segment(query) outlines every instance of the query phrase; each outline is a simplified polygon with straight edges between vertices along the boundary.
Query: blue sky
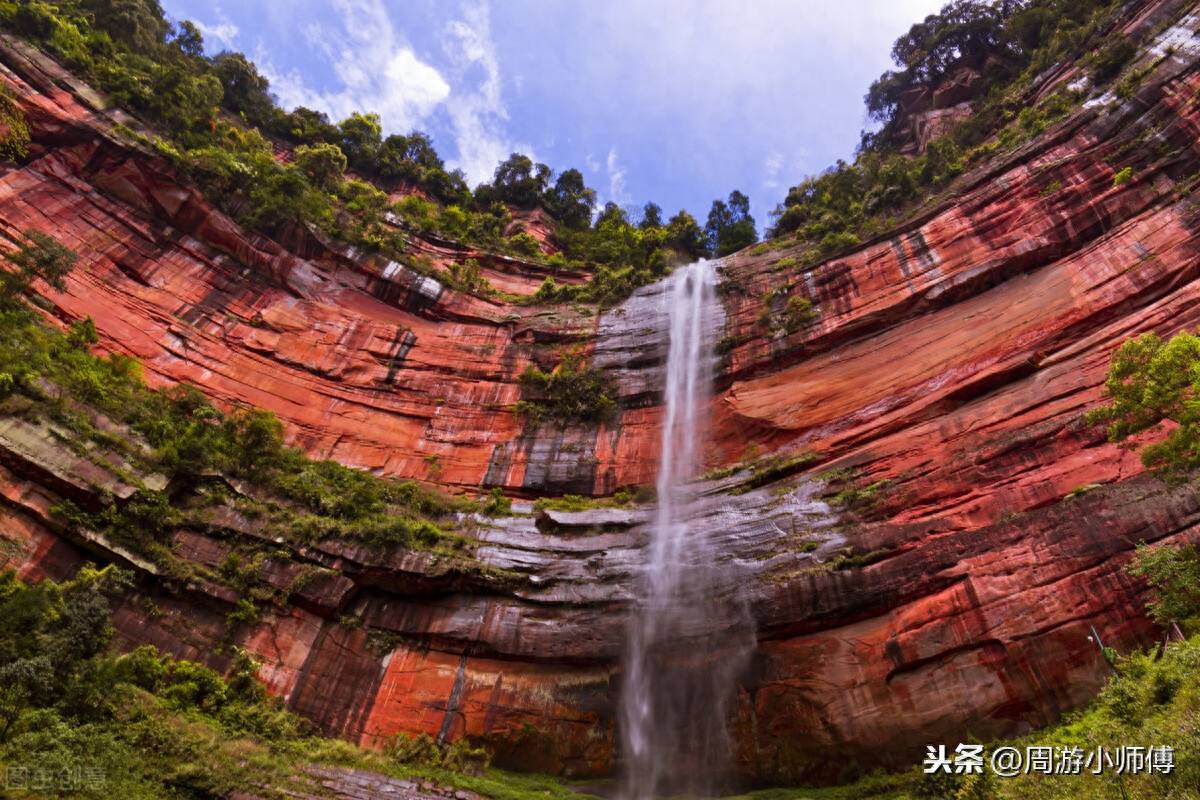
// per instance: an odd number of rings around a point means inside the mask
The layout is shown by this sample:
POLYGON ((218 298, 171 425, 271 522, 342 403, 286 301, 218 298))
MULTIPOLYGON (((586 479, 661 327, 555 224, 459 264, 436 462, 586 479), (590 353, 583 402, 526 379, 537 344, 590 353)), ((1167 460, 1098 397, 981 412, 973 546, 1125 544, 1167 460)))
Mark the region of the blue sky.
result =
POLYGON ((336 121, 356 109, 380 112, 386 132, 427 131, 450 166, 464 169, 472 185, 491 176, 497 162, 514 150, 527 153, 557 170, 577 166, 604 201, 638 205, 653 199, 669 214, 686 207, 703 223, 711 201, 737 188, 748 194, 761 229, 790 184, 852 154, 865 120, 862 97, 870 82, 889 65, 890 43, 916 21, 937 10, 944 0, 507 0, 490 4, 484 0, 163 0, 171 18, 195 20, 205 35, 207 51, 242 50, 256 61, 285 108, 300 104, 326 111, 336 121))

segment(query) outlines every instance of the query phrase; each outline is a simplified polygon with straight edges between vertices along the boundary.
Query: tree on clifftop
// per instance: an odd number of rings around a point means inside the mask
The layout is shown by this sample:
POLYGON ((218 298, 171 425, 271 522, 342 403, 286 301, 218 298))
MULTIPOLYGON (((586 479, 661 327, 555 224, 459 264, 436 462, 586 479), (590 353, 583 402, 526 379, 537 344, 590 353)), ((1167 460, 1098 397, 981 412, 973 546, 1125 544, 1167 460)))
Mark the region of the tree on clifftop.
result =
POLYGON ((737 190, 730 192, 728 203, 715 199, 709 213, 705 229, 708 249, 711 254, 722 257, 757 242, 757 231, 754 218, 749 214, 749 197, 737 190))

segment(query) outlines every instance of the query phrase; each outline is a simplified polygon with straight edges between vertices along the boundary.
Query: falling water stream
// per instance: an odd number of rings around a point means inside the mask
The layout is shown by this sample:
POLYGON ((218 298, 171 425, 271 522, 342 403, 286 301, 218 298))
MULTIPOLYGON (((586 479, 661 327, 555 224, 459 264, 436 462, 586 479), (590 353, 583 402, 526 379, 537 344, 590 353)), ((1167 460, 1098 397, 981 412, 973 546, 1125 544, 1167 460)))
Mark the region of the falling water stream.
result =
POLYGON ((657 480, 657 510, 640 580, 638 602, 631 619, 624 662, 620 717, 625 800, 642 800, 666 794, 710 796, 721 790, 729 775, 732 747, 727 725, 739 675, 747 663, 754 642, 748 612, 737 591, 730 591, 732 566, 715 548, 709 531, 693 522, 698 499, 691 482, 700 471, 711 399, 715 333, 721 321, 713 262, 700 261, 672 273, 664 295, 669 317, 669 351, 666 366, 660 469, 657 480))

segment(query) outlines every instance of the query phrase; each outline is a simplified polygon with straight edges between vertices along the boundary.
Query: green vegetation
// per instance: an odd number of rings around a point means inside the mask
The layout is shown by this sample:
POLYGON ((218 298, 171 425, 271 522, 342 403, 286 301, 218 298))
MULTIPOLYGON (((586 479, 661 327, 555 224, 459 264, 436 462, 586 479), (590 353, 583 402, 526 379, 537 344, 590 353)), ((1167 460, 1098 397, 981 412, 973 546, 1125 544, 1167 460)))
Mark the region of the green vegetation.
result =
POLYGON ((1153 596, 1147 607, 1151 616, 1159 625, 1167 626, 1174 622, 1179 624, 1186 632, 1200 634, 1200 552, 1194 544, 1187 544, 1177 547, 1158 546, 1150 547, 1143 543, 1138 545, 1135 559, 1128 571, 1136 577, 1144 579, 1153 589, 1153 596))
POLYGON ((757 322, 772 338, 793 333, 819 318, 819 312, 810 299, 801 295, 789 295, 791 287, 784 286, 766 293, 763 298, 763 307, 757 322))
POLYGON ((1127 166, 1116 172, 1113 177, 1113 186, 1118 187, 1127 183, 1132 179, 1133 172, 1132 167, 1127 166))
POLYGON ((12 267, 0 274, 0 399, 7 414, 51 422, 70 431, 76 448, 99 448, 121 463, 108 466, 140 489, 129 501, 113 501, 100 511, 84 512, 67 501, 57 509, 69 522, 101 533, 165 566, 174 562, 166 541, 167 532, 201 510, 181 511, 176 496, 201 494, 214 503, 232 502, 247 513, 263 519, 271 533, 288 541, 308 542, 331 537, 363 541, 375 546, 400 546, 456 552, 465 548, 465 540, 440 525, 465 504, 433 495, 414 483, 387 480, 328 461, 315 461, 282 443, 282 425, 270 413, 248 409, 220 412, 195 388, 183 386, 161 392, 145 387, 136 361, 120 354, 99 358, 87 349, 97 338, 89 319, 62 333, 46 327, 20 302, 20 294, 35 276, 59 284, 76 256, 47 237, 29 233, 24 244, 6 256, 12 267), (232 499, 207 487, 215 474, 248 482, 246 495, 232 499), (165 490, 145 485, 134 473, 164 475, 168 480, 165 490))
MULTIPOLYGON (((648 202, 636 222, 611 202, 592 220, 597 196, 576 168, 559 172, 516 152, 497 166, 492 180, 470 190, 461 172, 448 170, 425 133, 384 135, 378 114, 356 112, 336 124, 321 113, 301 106, 287 113, 275 105, 267 80, 243 54, 227 52, 206 58, 201 33, 192 23, 169 24, 156 0, 125 0, 115 5, 101 0, 34 1, 26 3, 0 2, 0 27, 26 38, 108 93, 113 101, 155 127, 162 137, 148 138, 125 128, 125 135, 167 157, 222 210, 247 226, 275 236, 300 223, 316 226, 326 234, 427 273, 432 270, 409 254, 403 229, 459 240, 482 248, 592 275, 583 286, 562 286, 549 279, 535 301, 617 303, 637 287, 662 277, 676 264, 713 253, 724 254, 754 242, 757 238, 747 196, 735 190, 727 202, 715 200, 705 230, 683 209, 665 222, 659 206, 648 202), (525 210, 543 209, 553 221, 550 246, 559 251, 547 257, 535 237, 513 226, 511 209, 525 210), (383 189, 407 194, 393 204, 383 189), (278 149, 291 149, 291 160, 277 157, 278 149)), ((10 99, 0 95, 0 122, 8 132, 0 143, 0 157, 24 158, 29 134, 10 99)), ((459 290, 492 293, 485 280, 469 276, 451 276, 450 281, 459 290)))
POLYGON ((892 484, 892 479, 882 479, 867 484, 860 472, 853 468, 840 468, 823 472, 818 478, 826 483, 827 490, 823 497, 830 505, 857 512, 868 512, 874 509, 880 498, 881 493, 892 484))
POLYGON ((1180 477, 1200 467, 1200 405, 1196 402, 1200 389, 1200 337, 1183 331, 1165 342, 1157 334, 1147 333, 1124 343, 1113 356, 1105 386, 1110 403, 1087 413, 1086 422, 1106 424, 1110 441, 1121 442, 1139 433, 1158 428, 1165 420, 1174 424, 1164 440, 1144 446, 1141 458, 1146 466, 1172 477, 1180 477))
POLYGON ((87 566, 69 581, 24 584, 10 572, 0 573, 0 773, 52 776, 50 789, 24 791, 11 780, 5 797, 72 796, 85 800, 225 797, 238 789, 281 799, 285 790, 317 790, 303 770, 313 765, 371 770, 396 777, 426 779, 503 800, 566 800, 580 796, 558 782, 542 776, 516 776, 487 768, 487 752, 462 741, 439 747, 426 737, 400 737, 383 753, 368 753, 346 742, 318 737, 309 722, 284 710, 255 677, 256 665, 246 654, 236 650, 227 678, 197 663, 162 656, 148 645, 123 655, 112 651, 108 598, 129 590, 129 578, 109 567, 99 571, 87 566))
POLYGON ((520 376, 522 399, 517 405, 517 411, 525 415, 531 423, 536 424, 544 420, 550 420, 562 424, 610 421, 617 412, 615 392, 604 372, 588 365, 580 351, 572 350, 563 354, 557 366, 549 374, 532 364, 520 376))
POLYGON ((707 480, 722 480, 744 471, 749 473, 748 478, 735 491, 744 491, 774 482, 782 478, 787 477, 820 460, 822 456, 809 450, 790 454, 779 453, 768 456, 748 459, 728 466, 707 471, 702 477, 707 480))
POLYGON ((61 292, 65 287, 63 280, 77 260, 77 255, 48 236, 37 231, 29 230, 23 233, 24 241, 18 242, 16 249, 2 254, 3 259, 9 263, 8 267, 0 269, 0 311, 7 310, 19 305, 34 281, 40 279, 61 292))
POLYGON ((512 508, 512 503, 511 499, 504 495, 503 491, 498 487, 494 487, 489 493, 481 508, 481 513, 490 516, 505 516, 511 514, 512 508))
POLYGON ((708 242, 708 251, 717 256, 723 256, 735 252, 755 243, 758 237, 754 219, 749 212, 749 197, 736 190, 729 195, 728 203, 718 200, 714 201, 707 220, 705 231, 708 242))
POLYGON ((1095 54, 1092 63, 1092 79, 1097 83, 1104 83, 1117 76, 1123 67, 1136 54, 1136 46, 1126 38, 1122 37, 1111 42, 1095 54))
POLYGON ((0 87, 0 160, 19 161, 27 155, 30 136, 28 125, 23 115, 6 87, 0 87))
MULTIPOLYGON (((810 263, 853 246, 890 228, 912 209, 984 157, 1029 139, 1076 108, 1078 97, 1063 89, 1031 106, 1028 95, 1033 79, 1053 64, 1081 57, 1098 45, 1099 33, 1122 5, 1113 0, 1034 0, 1027 2, 986 2, 982 0, 955 0, 917 24, 895 42, 891 55, 898 69, 886 72, 872 84, 865 98, 868 114, 882 125, 878 131, 865 134, 853 164, 839 160, 833 167, 792 187, 775 213, 774 238, 788 236, 808 246, 801 261, 810 263), (902 99, 930 91, 960 69, 974 70, 980 77, 970 89, 975 106, 969 118, 915 156, 898 152, 898 144, 907 133, 902 99)), ((1093 77, 1099 81, 1112 79, 1131 55, 1131 44, 1119 35, 1094 58, 1093 77)))
POLYGON ((640 503, 646 503, 654 501, 654 487, 638 487, 632 490, 622 489, 607 497, 587 497, 579 495, 569 494, 558 497, 541 497, 534 502, 534 511, 550 510, 574 512, 603 508, 621 508, 630 507, 640 503))

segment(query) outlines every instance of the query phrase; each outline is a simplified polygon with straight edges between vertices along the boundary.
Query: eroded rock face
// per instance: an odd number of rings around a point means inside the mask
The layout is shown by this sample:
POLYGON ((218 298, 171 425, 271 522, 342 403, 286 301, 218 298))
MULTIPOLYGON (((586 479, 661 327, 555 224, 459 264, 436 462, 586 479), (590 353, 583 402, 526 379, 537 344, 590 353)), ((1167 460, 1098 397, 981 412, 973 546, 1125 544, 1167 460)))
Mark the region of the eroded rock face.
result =
MULTIPOLYGON (((1142 609, 1142 588, 1123 571, 1137 542, 1199 540, 1200 502, 1191 488, 1165 486, 1080 417, 1098 401, 1111 352, 1125 339, 1151 329, 1165 335, 1200 324, 1200 216, 1192 194, 1198 169, 1198 15, 1190 13, 1159 36, 1173 47, 1131 99, 1090 105, 1021 148, 981 167, 890 235, 802 272, 779 267, 792 250, 735 254, 722 264, 725 354, 712 409, 711 467, 760 458, 753 468, 705 482, 696 522, 714 531, 747 578, 721 590, 744 592, 759 626, 755 666, 742 680, 736 717, 739 764, 762 781, 834 778, 848 761, 901 766, 933 742, 1022 733, 1086 701, 1108 674, 1090 633, 1123 650, 1156 636, 1142 609), (770 334, 759 321, 765 294, 782 288, 817 305, 819 319, 790 333, 770 334), (1113 185, 1124 166, 1133 179, 1113 185)), ((440 282, 309 238, 284 246, 240 229, 177 179, 166 164, 105 134, 111 121, 43 62, 6 48, 4 78, 28 114, 38 151, 0 177, 0 218, 9 229, 42 228, 82 254, 65 293, 45 292, 59 319, 93 317, 105 348, 137 355, 153 383, 192 382, 223 403, 251 403, 277 412, 295 444, 355 466, 462 487, 501 486, 516 494, 599 493, 652 482, 657 462, 663 341, 660 287, 644 287, 622 306, 594 316, 568 308, 510 307, 451 291, 440 282), (583 344, 619 385, 623 411, 615 424, 529 430, 508 407, 518 399, 517 376, 548 349, 583 344)), ((646 509, 534 514, 471 521, 474 557, 487 569, 464 575, 429 554, 373 551, 332 542, 291 556, 321 576, 256 624, 230 630, 225 617, 238 597, 219 585, 178 584, 150 575, 116 613, 122 638, 222 666, 218 645, 234 642, 259 655, 268 687, 329 732, 374 745, 401 731, 488 741, 501 764, 600 775, 613 767, 613 712, 626 608, 648 530, 646 509)), ((0 438, 0 557, 27 576, 62 575, 87 557, 128 560, 109 545, 65 530, 49 509, 65 495, 84 502, 116 476, 99 474, 35 431, 0 438)), ((253 521, 230 518, 175 534, 177 551, 200 563, 218 563, 233 539, 255 536, 253 521)), ((1129 24, 1155 27, 1181 3, 1146 3, 1129 24)), ((289 563, 265 563, 260 581, 290 586, 289 563)), ((413 241, 448 260, 469 257, 448 243, 413 241)))

